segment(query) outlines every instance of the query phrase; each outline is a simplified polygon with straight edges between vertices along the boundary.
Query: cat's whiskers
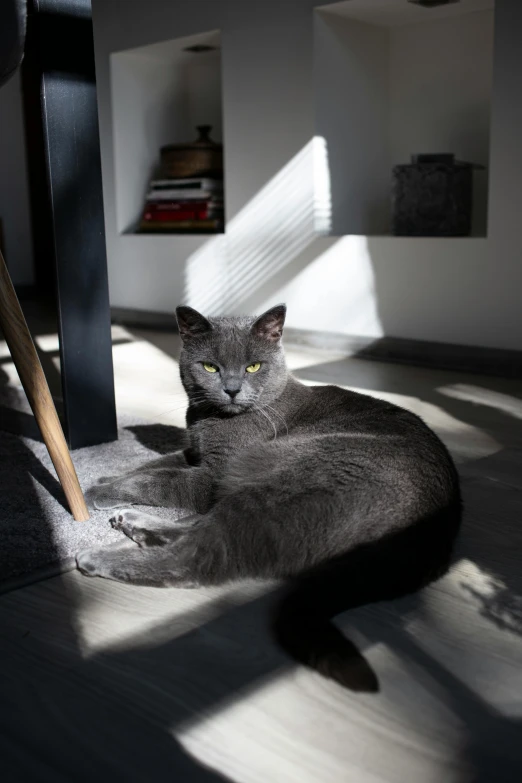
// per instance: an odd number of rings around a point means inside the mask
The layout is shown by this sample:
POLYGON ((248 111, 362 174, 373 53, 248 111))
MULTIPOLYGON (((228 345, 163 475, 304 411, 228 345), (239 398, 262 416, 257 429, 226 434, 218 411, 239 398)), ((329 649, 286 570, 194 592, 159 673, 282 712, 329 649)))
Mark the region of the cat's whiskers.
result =
POLYGON ((199 406, 207 401, 206 395, 203 393, 196 394, 185 400, 183 403, 158 415, 161 417, 165 416, 183 409, 187 410, 190 404, 197 405, 199 406))
POLYGON ((258 405, 254 403, 253 404, 253 408, 260 413, 261 413, 264 418, 266 418, 272 427, 274 432, 274 439, 277 439, 277 429, 274 423, 266 411, 258 405))
MULTIPOLYGON (((257 399, 255 395, 250 395, 244 400, 245 410, 247 411, 249 407, 254 410, 260 413, 262 417, 268 421, 274 433, 274 440, 278 437, 277 427, 273 419, 273 417, 280 421, 285 428, 288 436, 288 426, 282 414, 269 405, 258 405, 255 400, 257 399), (272 414, 272 418, 268 412, 272 414)), ((183 409, 188 409, 191 405, 195 407, 203 407, 206 405, 210 406, 211 402, 208 397, 204 392, 194 392, 189 394, 183 403, 160 414, 159 417, 164 417, 177 412, 183 409)))
POLYGON ((157 414, 159 418, 164 417, 183 409, 186 409, 187 405, 182 405, 184 406, 179 406, 157 414))
POLYGON ((271 406, 267 404, 265 404, 262 408, 270 410, 272 414, 278 418, 282 423, 284 426, 286 430, 286 436, 287 434, 288 436, 289 432, 288 426, 284 417, 281 413, 271 406))

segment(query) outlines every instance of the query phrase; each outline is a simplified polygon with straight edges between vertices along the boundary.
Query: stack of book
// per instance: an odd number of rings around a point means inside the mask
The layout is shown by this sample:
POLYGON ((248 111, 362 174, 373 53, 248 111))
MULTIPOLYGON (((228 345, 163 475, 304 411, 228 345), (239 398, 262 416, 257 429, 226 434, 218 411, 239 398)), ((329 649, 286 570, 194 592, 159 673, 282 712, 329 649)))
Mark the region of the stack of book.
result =
POLYGON ((196 178, 173 178, 152 180, 146 198, 146 202, 139 228, 139 231, 167 233, 211 233, 223 231, 223 180, 202 177, 196 178))

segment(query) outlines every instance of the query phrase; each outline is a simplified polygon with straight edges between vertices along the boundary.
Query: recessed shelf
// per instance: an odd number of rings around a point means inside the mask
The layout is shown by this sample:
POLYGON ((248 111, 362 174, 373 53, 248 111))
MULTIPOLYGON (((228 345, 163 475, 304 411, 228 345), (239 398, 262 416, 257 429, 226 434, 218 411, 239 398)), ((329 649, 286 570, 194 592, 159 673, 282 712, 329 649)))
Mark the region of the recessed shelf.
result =
POLYGON ((214 141, 222 143, 222 113, 220 32, 215 30, 195 35, 166 41, 111 54, 111 79, 115 182, 116 219, 118 233, 128 235, 132 234, 173 237, 204 236, 221 232, 199 229, 184 231, 136 231, 141 217, 150 180, 157 174, 161 147, 171 144, 191 143, 197 136, 196 126, 212 125, 211 137, 214 141))
POLYGON ((489 153, 493 57, 494 0, 461 0, 457 3, 429 9, 400 0, 347 0, 314 9, 314 64, 316 135, 324 139, 329 159, 332 215, 330 233, 336 236, 350 234, 373 236, 393 236, 391 199, 392 189, 392 170, 395 165, 409 163, 411 155, 421 153, 453 153, 457 160, 468 161, 484 168, 473 171, 473 207, 471 237, 487 237, 489 153))

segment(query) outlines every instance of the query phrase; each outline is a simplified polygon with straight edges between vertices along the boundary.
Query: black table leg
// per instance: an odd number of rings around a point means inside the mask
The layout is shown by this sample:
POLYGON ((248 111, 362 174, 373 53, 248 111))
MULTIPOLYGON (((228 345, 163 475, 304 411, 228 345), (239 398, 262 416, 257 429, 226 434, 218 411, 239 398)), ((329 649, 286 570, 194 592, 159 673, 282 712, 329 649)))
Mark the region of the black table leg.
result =
POLYGON ((117 436, 105 238, 91 6, 90 0, 30 0, 26 48, 27 65, 34 84, 37 80, 47 185, 47 211, 54 232, 47 250, 53 254, 57 292, 65 431, 70 449, 115 440, 117 436))

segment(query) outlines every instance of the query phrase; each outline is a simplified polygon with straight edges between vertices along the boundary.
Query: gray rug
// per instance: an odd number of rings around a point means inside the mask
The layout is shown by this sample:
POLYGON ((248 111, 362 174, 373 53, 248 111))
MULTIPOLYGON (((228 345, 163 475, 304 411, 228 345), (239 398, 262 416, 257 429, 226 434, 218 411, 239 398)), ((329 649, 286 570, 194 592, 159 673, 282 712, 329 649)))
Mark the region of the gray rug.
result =
MULTIPOLYGON (((10 388, 9 408, 5 404, 5 395, 0 401, 0 589, 10 589, 26 582, 74 567, 74 556, 81 549, 105 545, 121 538, 121 533, 113 531, 109 523, 111 512, 93 511, 88 522, 75 522, 69 511, 65 498, 47 451, 31 418, 28 407, 20 392, 10 388), (21 437, 4 429, 15 430, 21 419, 34 437, 21 437)), ((119 440, 115 442, 76 450, 72 455, 81 485, 84 490, 102 476, 119 474, 132 469, 149 460, 184 447, 184 430, 176 427, 129 419, 119 418, 119 440)), ((179 516, 183 513, 171 510, 154 510, 162 515, 179 516)))

